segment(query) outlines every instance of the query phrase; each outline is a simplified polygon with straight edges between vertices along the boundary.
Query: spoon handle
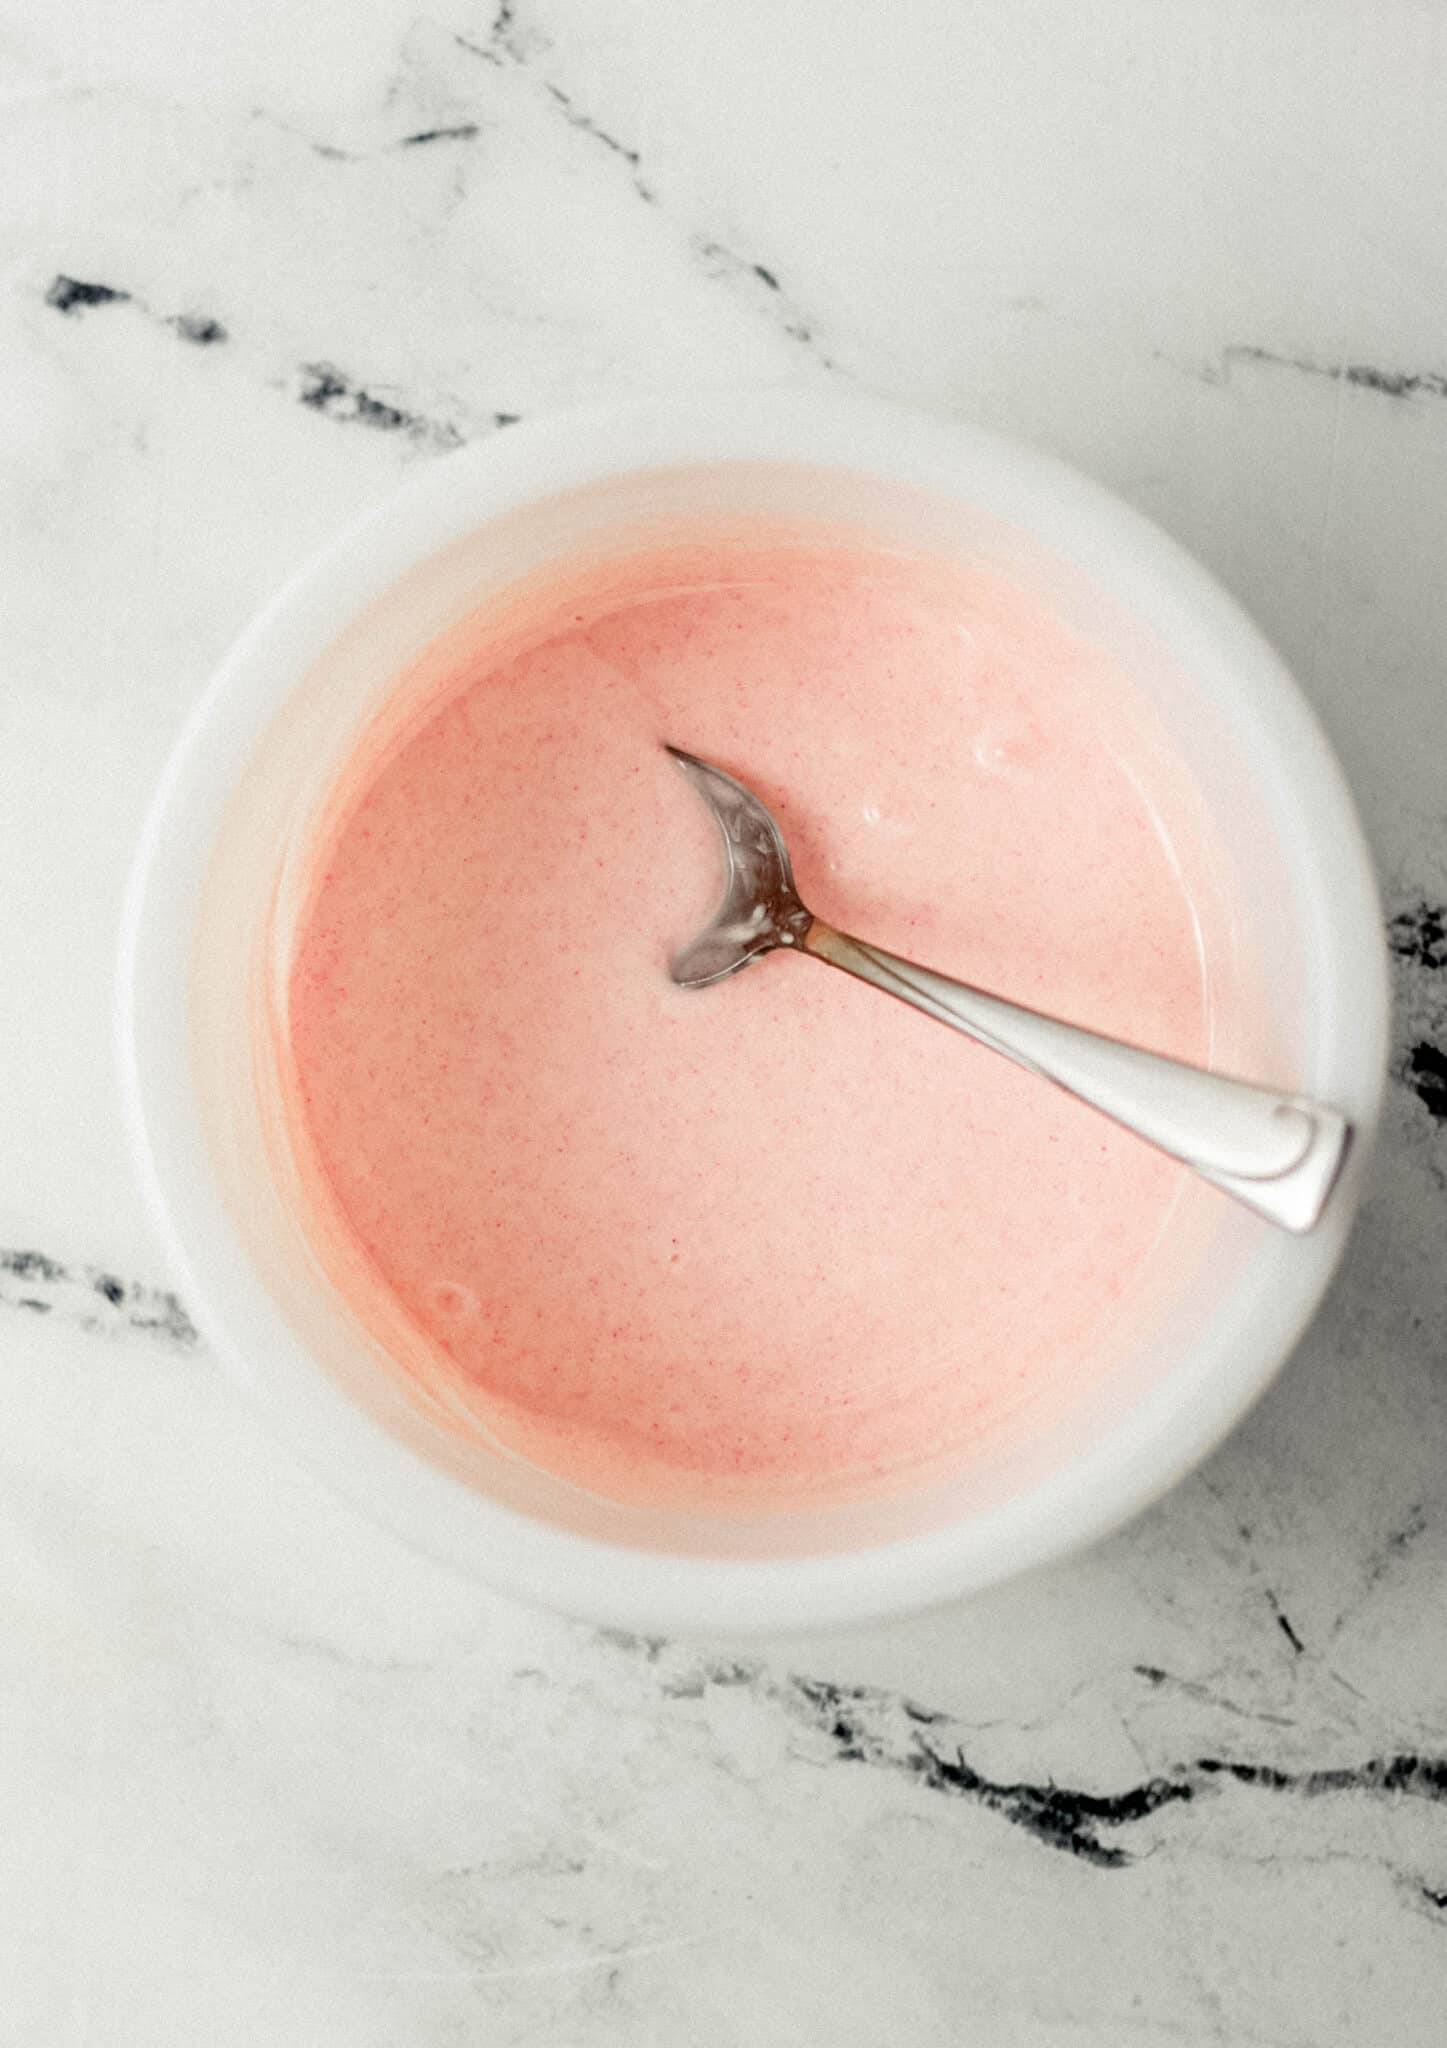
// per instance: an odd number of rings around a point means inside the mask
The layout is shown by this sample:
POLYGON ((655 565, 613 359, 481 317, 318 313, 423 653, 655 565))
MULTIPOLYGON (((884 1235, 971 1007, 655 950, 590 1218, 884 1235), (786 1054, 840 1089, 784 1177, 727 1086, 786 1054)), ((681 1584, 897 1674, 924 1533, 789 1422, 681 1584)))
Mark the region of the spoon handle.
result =
POLYGON ((1094 1107, 1271 1221, 1295 1233, 1309 1231, 1319 1218, 1348 1149, 1352 1126, 1338 1113, 1320 1104, 1205 1071, 1054 1019, 912 963, 814 920, 798 947, 966 1034, 1094 1107))

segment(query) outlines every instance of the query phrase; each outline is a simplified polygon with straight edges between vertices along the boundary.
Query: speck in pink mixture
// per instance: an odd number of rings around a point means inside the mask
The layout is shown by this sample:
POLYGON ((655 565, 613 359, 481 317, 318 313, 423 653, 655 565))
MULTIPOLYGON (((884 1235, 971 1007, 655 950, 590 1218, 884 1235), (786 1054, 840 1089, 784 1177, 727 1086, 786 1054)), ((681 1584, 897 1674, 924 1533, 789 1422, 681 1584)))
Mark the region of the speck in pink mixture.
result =
POLYGON ((1039 1387, 1104 1369, 1180 1186, 1179 1169, 1036 1079, 821 964, 777 954, 705 993, 673 988, 666 962, 712 910, 723 876, 715 827, 660 745, 672 741, 740 773, 781 818, 804 899, 829 922, 1016 998, 1187 1058, 1208 1053, 1208 988, 1193 883, 1204 871, 1182 774, 1127 679, 994 574, 858 548, 725 543, 655 553, 531 595, 503 629, 489 612, 452 635, 435 683, 342 790, 315 854, 287 989, 294 1135, 315 1166, 317 1243, 344 1234, 413 1333, 401 1371, 510 1449, 598 1493, 634 1502, 746 1509, 868 1493, 945 1469, 1039 1387))

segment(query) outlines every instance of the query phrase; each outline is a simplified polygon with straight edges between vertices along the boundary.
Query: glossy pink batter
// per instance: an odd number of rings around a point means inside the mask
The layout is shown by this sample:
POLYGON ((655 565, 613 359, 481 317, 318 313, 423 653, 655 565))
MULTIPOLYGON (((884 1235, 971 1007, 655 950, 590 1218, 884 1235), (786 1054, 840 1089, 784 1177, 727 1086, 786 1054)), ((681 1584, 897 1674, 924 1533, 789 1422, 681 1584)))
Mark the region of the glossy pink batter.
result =
POLYGON ((1017 998, 1188 1058, 1208 1054, 1208 979, 1193 894, 1211 888, 1189 786, 1128 682, 1012 587, 983 572, 850 548, 725 543, 623 560, 470 621, 399 692, 393 735, 361 755, 317 847, 288 987, 295 1139, 314 1165, 317 1243, 347 1238, 409 1321, 406 1369, 431 1397, 525 1457, 616 1499, 742 1509, 865 1493, 946 1469, 1039 1388, 1107 1371, 1180 1183, 1179 1169, 1023 1072, 823 965, 777 954, 706 993, 673 988, 667 958, 712 910, 723 876, 714 825, 660 746, 665 738, 735 770, 766 798, 784 826, 804 899, 830 922, 1017 998))

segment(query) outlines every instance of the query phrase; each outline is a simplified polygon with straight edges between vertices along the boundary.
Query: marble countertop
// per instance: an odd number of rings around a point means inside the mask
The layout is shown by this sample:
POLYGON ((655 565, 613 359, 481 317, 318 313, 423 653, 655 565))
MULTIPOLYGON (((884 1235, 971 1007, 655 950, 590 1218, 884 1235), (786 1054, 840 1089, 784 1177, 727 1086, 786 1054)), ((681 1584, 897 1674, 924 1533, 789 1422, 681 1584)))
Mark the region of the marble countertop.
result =
POLYGON ((314 0, 9 0, 0 15, 0 415, 0 1402, 0 2042, 7 2048, 608 2044, 1223 2048, 1441 2047, 1447 2021, 1447 597, 1446 14, 1405 0, 916 3, 887 10, 761 0, 314 0), (1394 1077, 1375 1182, 1342 1282, 1273 1394, 1200 1475, 1090 1555, 981 1600, 889 1628, 749 1648, 631 1640, 526 1611, 454 1580, 357 1519, 286 1462, 217 1372, 146 1233, 124 1157, 109 1062, 108 977, 119 890, 148 788, 205 674, 247 615, 304 554, 415 466, 563 401, 738 378, 853 383, 1022 433, 1102 477, 1198 551, 1259 617, 1297 669, 1349 768, 1379 858, 1399 985, 1394 1077))

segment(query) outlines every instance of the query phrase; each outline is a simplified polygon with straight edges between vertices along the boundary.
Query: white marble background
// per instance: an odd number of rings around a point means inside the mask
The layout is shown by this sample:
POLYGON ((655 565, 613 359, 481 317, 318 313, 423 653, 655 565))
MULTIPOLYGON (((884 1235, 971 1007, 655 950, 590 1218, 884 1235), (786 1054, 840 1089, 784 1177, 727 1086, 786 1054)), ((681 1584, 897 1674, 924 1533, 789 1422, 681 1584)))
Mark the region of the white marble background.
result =
POLYGON ((1447 2037, 1447 679, 1447 11, 1424 0, 916 0, 886 8, 808 0, 0 0, 0 1430, 0 2048, 442 2048, 452 2043, 1031 2048, 1439 2047, 1447 2037), (114 1109, 107 1031, 109 957, 121 879, 149 784, 206 671, 254 606, 302 555, 414 465, 564 400, 738 377, 853 382, 1021 432, 1074 459, 1164 521, 1245 598, 1297 667, 1349 766, 1380 858, 1401 982, 1397 1068, 1376 1184, 1343 1283, 1275 1393, 1201 1475, 1092 1555, 971 1605, 896 1627, 748 1652, 623 1641, 480 1594, 367 1528, 282 1461, 196 1341, 137 1212, 114 1109))

